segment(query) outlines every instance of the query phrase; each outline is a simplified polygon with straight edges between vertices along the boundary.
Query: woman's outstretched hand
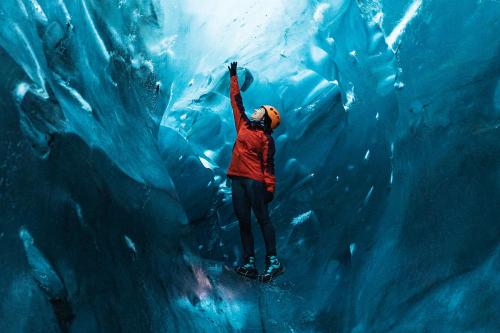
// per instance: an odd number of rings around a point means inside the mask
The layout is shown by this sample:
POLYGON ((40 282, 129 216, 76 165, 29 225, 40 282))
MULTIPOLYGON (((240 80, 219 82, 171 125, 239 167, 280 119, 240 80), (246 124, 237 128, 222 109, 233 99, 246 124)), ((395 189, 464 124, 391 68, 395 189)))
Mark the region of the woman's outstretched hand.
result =
POLYGON ((229 72, 230 72, 230 76, 235 76, 237 73, 237 62, 231 62, 230 66, 228 66, 229 72))

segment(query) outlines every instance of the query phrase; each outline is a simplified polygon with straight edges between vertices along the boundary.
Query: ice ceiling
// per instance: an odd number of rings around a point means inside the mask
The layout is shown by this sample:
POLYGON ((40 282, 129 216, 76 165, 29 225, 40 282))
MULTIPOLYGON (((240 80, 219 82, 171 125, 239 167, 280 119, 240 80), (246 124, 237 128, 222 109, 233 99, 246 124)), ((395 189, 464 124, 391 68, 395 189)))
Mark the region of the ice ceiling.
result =
MULTIPOLYGON (((498 332, 500 249, 500 68, 499 1, 487 0, 452 2, 433 0, 228 1, 89 0, 8 0, 0 2, 0 124, 1 128, 0 201, 0 331, 5 332, 393 332, 498 332), (274 104, 282 113, 283 123, 275 133, 277 192, 270 215, 278 233, 278 253, 288 271, 270 286, 240 279, 230 270, 241 257, 238 226, 232 210, 229 184, 225 176, 235 136, 228 96, 228 62, 237 61, 246 110, 264 104, 274 104)), ((264 254, 260 231, 255 223, 258 266, 262 267, 264 254)))

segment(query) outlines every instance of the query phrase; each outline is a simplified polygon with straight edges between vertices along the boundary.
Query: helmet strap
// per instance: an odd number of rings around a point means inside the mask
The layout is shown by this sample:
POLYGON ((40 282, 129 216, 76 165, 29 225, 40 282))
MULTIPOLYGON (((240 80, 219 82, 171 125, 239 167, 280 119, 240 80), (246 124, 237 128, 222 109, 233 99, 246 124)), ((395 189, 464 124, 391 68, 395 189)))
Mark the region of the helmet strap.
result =
POLYGON ((266 111, 263 118, 264 131, 267 132, 272 132, 272 130, 271 125, 272 121, 267 112, 267 109, 266 111))

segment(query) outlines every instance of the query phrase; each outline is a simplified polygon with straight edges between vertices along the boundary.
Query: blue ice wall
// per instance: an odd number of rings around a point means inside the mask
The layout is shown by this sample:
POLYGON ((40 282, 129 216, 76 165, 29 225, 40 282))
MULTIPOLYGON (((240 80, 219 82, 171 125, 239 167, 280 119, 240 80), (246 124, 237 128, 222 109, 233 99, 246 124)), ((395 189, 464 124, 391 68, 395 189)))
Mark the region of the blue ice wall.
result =
MULTIPOLYGON (((500 252, 500 45, 499 28, 500 4, 494 0, 451 2, 434 0, 226 1, 90 0, 8 0, 0 3, 0 158, 0 294, 0 332, 14 332, 499 332, 500 252), (231 207, 230 185, 225 175, 235 135, 228 97, 228 62, 239 61, 238 75, 246 109, 273 103, 282 113, 283 123, 275 132, 277 191, 270 215, 276 228, 279 255, 288 271, 269 286, 240 279, 231 270, 241 257, 238 226, 231 207)), ((263 267, 263 246, 257 224, 254 228, 258 266, 263 267)))

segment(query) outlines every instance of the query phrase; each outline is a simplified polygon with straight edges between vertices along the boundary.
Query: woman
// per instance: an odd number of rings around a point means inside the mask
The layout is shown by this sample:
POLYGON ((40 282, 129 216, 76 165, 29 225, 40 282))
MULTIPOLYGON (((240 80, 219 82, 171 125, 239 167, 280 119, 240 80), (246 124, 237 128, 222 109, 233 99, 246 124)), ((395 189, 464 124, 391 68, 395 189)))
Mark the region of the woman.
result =
POLYGON ((229 67, 230 77, 230 96, 237 134, 236 142, 233 147, 232 158, 227 174, 232 181, 232 197, 235 214, 239 222, 240 232, 243 249, 243 255, 244 263, 236 268, 237 273, 250 278, 258 278, 264 282, 269 282, 276 276, 284 272, 284 268, 277 258, 275 234, 274 228, 269 218, 268 203, 273 200, 275 188, 274 163, 275 144, 271 135, 273 130, 280 124, 280 116, 275 107, 265 105, 254 110, 250 120, 245 113, 237 78, 237 63, 233 61, 229 67), (251 227, 251 210, 253 211, 262 231, 266 249, 266 263, 264 272, 259 275, 255 265, 254 242, 251 227))

